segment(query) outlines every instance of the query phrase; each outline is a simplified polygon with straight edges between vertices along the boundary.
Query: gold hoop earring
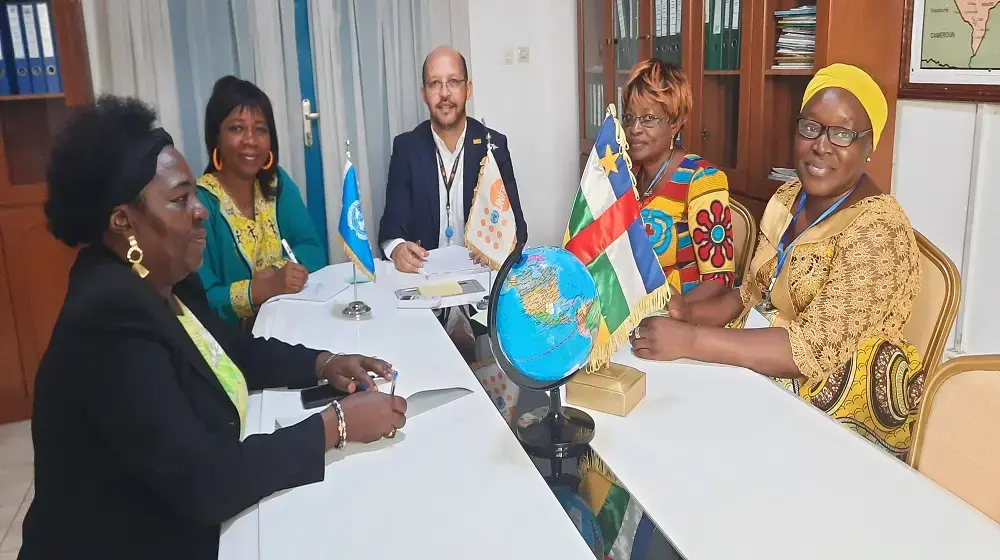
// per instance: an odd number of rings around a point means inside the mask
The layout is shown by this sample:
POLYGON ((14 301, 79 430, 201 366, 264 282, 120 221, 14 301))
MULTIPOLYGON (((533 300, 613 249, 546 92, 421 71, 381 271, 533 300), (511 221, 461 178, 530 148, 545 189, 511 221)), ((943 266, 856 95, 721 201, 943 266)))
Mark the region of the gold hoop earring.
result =
POLYGON ((144 252, 139 246, 134 236, 129 236, 128 241, 130 246, 126 256, 127 261, 132 265, 132 271, 141 278, 145 278, 150 272, 141 263, 144 256, 144 252))
POLYGON ((212 161, 213 165, 217 171, 222 171, 222 165, 218 158, 218 148, 214 148, 212 154, 212 161))
POLYGON ((270 170, 274 163, 274 159, 273 152, 269 150, 269 158, 268 162, 263 168, 263 170, 270 170))

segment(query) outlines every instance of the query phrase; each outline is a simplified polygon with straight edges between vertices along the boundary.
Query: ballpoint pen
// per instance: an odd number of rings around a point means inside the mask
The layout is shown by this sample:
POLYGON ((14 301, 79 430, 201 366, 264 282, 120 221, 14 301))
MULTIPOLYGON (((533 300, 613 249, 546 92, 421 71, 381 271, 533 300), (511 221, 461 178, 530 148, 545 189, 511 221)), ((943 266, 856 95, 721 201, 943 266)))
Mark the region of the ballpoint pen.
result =
POLYGON ((285 239, 281 239, 281 244, 288 256, 291 262, 295 264, 300 264, 293 252, 291 248, 285 239))
MULTIPOLYGON (((390 390, 390 397, 394 396, 395 389, 397 377, 399 372, 395 370, 393 372, 390 390)), ((396 430, 395 425, 390 431, 386 437, 389 438, 394 438, 396 434, 396 430)))

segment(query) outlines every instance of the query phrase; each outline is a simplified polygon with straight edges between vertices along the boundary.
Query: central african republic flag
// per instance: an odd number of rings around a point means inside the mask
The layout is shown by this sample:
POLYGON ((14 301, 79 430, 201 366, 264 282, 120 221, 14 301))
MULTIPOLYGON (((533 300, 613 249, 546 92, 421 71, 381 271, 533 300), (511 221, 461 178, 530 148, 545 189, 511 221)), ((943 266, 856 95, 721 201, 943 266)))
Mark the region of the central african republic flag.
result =
POLYGON ((623 345, 631 330, 645 317, 664 306, 670 296, 664 275, 651 245, 641 217, 624 132, 616 117, 614 105, 610 105, 583 173, 565 236, 564 247, 573 254, 588 268, 596 283, 602 318, 598 337, 590 356, 588 370, 593 371, 608 363, 612 355, 623 345))

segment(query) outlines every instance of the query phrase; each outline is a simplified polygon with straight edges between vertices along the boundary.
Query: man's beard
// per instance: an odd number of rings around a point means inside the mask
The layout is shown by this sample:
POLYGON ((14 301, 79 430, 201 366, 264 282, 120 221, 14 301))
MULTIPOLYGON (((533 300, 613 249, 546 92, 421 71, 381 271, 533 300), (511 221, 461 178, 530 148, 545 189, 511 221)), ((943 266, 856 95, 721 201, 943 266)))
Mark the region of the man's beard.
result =
POLYGON ((466 108, 464 105, 460 106, 455 104, 457 110, 455 114, 455 118, 453 122, 447 123, 442 122, 435 114, 432 110, 430 114, 430 119, 436 128, 446 130, 454 128, 460 125, 467 117, 466 108))

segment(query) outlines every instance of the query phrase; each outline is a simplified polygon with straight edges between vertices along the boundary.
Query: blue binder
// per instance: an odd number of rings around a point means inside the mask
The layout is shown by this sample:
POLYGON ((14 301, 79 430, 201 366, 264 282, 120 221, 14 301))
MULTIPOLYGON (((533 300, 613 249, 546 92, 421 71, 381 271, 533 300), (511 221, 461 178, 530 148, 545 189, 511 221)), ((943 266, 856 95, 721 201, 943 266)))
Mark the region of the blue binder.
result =
POLYGON ((47 2, 36 2, 35 7, 40 38, 46 90, 49 94, 62 92, 60 73, 55 41, 55 33, 49 14, 49 6, 47 2))
POLYGON ((16 85, 17 94, 28 94, 33 93, 29 72, 19 7, 15 4, 7 4, 7 29, 10 33, 12 58, 13 62, 12 67, 15 74, 12 84, 16 85))
POLYGON ((22 1, 19 5, 22 16, 22 26, 27 53, 30 78, 33 93, 46 93, 45 75, 38 29, 36 22, 35 9, 33 5, 22 1))
POLYGON ((0 95, 11 95, 13 92, 11 79, 12 75, 7 72, 11 61, 11 52, 9 48, 10 33, 7 25, 0 25, 0 95))

